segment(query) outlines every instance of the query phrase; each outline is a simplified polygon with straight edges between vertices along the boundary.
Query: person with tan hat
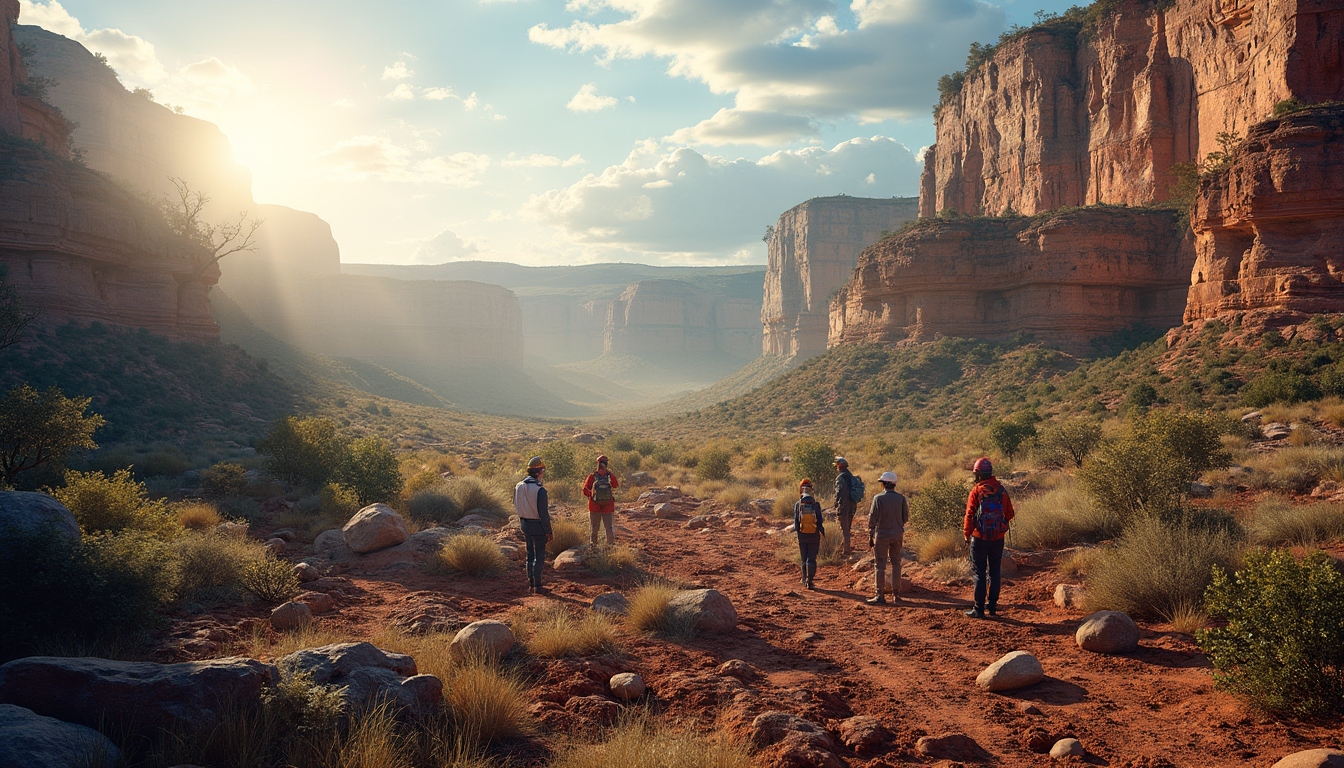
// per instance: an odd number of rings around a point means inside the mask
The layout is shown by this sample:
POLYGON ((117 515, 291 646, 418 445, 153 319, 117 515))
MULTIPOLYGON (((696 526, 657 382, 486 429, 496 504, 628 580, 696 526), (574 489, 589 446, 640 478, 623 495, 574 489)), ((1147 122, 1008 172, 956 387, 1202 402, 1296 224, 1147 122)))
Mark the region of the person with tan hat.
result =
POLYGON ((861 491, 856 494, 856 478, 850 470, 847 460, 842 456, 836 456, 834 462, 837 472, 835 483, 834 509, 841 528, 843 540, 843 553, 848 556, 852 554, 851 537, 851 530, 853 519, 856 513, 858 500, 853 497, 857 495, 862 496, 861 491))
POLYGON ((884 580, 887 562, 891 561, 892 602, 900 602, 900 581, 901 577, 904 527, 909 518, 909 507, 906 498, 895 490, 897 475, 891 471, 885 471, 879 479, 885 491, 873 497, 868 518, 869 542, 873 550, 876 568, 875 577, 875 597, 868 599, 867 604, 878 605, 886 603, 884 580))
POLYGON ((813 496, 813 485, 809 479, 803 479, 799 485, 800 498, 795 504, 794 527, 798 540, 802 570, 802 583, 808 589, 815 589, 814 582, 817 569, 817 556, 819 552, 821 539, 825 534, 823 520, 824 516, 821 504, 813 496))
POLYGON ((591 532, 591 547, 597 549, 599 526, 605 526, 606 546, 611 547, 614 543, 614 525, 613 521, 615 509, 614 490, 620 487, 616 475, 608 470, 608 457, 600 454, 597 458, 597 470, 588 476, 583 487, 583 495, 589 499, 588 504, 591 532))
POLYGON ((526 564, 530 594, 545 594, 542 579, 546 544, 552 539, 552 530, 548 507, 548 495, 543 483, 545 466, 541 456, 535 456, 529 461, 526 478, 515 486, 514 504, 525 539, 527 556, 526 564))

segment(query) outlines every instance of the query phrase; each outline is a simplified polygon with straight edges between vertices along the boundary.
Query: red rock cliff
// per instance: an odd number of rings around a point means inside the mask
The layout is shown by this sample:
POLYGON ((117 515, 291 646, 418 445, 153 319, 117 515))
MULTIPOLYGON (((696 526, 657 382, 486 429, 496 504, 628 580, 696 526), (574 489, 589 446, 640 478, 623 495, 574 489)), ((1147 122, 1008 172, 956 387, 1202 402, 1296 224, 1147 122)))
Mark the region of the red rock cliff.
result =
POLYGON ((1095 207, 1030 218, 1018 217, 946 221, 932 219, 864 250, 852 279, 831 302, 830 344, 930 340, 939 335, 999 339, 1026 333, 1045 343, 1071 351, 1087 352, 1091 340, 1139 323, 1162 330, 1179 323, 1186 299, 1186 280, 1193 257, 1189 239, 1179 238, 1174 212, 1095 207))
POLYGON ((1294 97, 1309 104, 1344 98, 1344 5, 1335 0, 1177 0, 1163 11, 1147 0, 1127 0, 1093 30, 1061 25, 1033 30, 1001 46, 990 60, 967 75, 963 88, 940 108, 936 119, 937 143, 926 156, 919 213, 927 218, 947 209, 966 214, 1036 213, 1059 207, 1096 204, 1144 204, 1169 197, 1172 164, 1200 159, 1220 148, 1217 137, 1222 131, 1245 137, 1251 126, 1270 116, 1276 103, 1294 97))

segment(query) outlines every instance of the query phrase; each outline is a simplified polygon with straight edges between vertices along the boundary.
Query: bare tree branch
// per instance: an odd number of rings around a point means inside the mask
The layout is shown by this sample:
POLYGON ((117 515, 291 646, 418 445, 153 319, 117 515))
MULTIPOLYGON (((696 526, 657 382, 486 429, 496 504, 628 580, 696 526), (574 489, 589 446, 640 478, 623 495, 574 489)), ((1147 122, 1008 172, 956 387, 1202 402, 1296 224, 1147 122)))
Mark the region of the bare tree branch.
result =
POLYGON ((192 190, 188 183, 180 177, 169 177, 176 193, 176 201, 167 195, 161 205, 166 221, 175 233, 210 251, 211 256, 203 261, 193 274, 192 281, 198 279, 205 271, 225 257, 235 253, 256 251, 255 235, 265 220, 251 218, 247 211, 240 212, 236 221, 217 224, 213 224, 203 220, 203 213, 210 200, 204 193, 192 190))

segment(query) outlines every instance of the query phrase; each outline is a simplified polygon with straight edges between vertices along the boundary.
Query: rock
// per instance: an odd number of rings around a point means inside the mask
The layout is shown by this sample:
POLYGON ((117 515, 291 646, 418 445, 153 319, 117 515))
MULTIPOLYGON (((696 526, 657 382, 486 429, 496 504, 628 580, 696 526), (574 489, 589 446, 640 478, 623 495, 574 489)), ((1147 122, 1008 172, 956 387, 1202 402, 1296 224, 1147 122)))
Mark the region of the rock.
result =
POLYGON ((436 676, 419 674, 414 659, 406 655, 384 651, 366 642, 336 644, 299 651, 281 658, 277 664, 288 672, 304 672, 310 675, 314 683, 343 688, 341 696, 351 714, 361 713, 385 700, 417 717, 428 716, 436 710, 443 697, 441 681, 436 676))
POLYGON ((591 606, 594 611, 620 616, 628 615, 629 609, 629 602, 621 592, 611 592, 600 595, 593 599, 591 606))
POLYGON ((286 544, 285 540, 277 537, 269 539, 262 545, 273 555, 277 557, 282 556, 286 548, 286 544))
POLYGON ((10 531, 28 534, 45 534, 57 537, 71 543, 78 543, 81 539, 80 529, 74 515, 62 504, 47 494, 26 492, 0 491, 0 538, 10 531))
POLYGON ((223 535, 246 537, 249 530, 249 524, 245 522, 226 521, 218 524, 215 528, 216 533, 223 535))
POLYGON ((1281 759, 1274 764, 1271 768, 1344 768, 1344 751, 1328 748, 1320 748, 1294 753, 1281 759))
POLYGON ((582 567, 586 559, 590 545, 581 545, 562 552, 554 558, 553 567, 556 571, 573 570, 578 569, 582 567))
POLYGON ((323 614, 336 610, 336 605, 335 601, 330 594, 320 592, 305 592, 296 597, 294 601, 308 606, 313 614, 323 614))
POLYGON ((1074 738, 1064 738, 1056 742, 1051 748, 1049 754, 1052 759, 1058 759, 1071 756, 1081 756, 1086 753, 1080 741, 1074 738))
POLYGON ((1024 714, 1032 716, 1039 716, 1043 714, 1042 710, 1037 706, 1031 702, 1027 701, 1021 701, 1016 706, 1017 710, 1024 714))
POLYGON ((916 752, 924 756, 936 759, 970 762, 983 762, 989 758, 989 754, 969 736, 959 733, 950 733, 938 736, 926 736, 919 738, 916 744, 916 752))
POLYGON ((499 547, 501 554, 508 559, 517 561, 525 559, 526 555, 525 550, 514 544, 508 543, 501 543, 499 547))
POLYGON ((1259 422, 1262 418, 1262 411, 1256 410, 1243 415, 1240 419, 1243 423, 1259 422))
POLYGON ((816 724, 795 715, 783 712, 771 711, 757 716, 752 722, 748 741, 756 748, 760 749, 784 739, 791 734, 806 734, 815 745, 830 751, 835 749, 834 738, 824 729, 816 724))
POLYGON ((314 540, 313 546, 316 552, 329 560, 338 561, 351 560, 356 555, 346 544, 343 533, 340 529, 332 529, 320 533, 314 540))
POLYGON ((1034 727, 1023 733, 1023 743, 1029 751, 1038 754, 1045 754, 1049 752, 1055 741, 1049 732, 1042 728, 1038 727, 1034 727))
POLYGON ((696 530, 706 528, 710 526, 710 518, 705 515, 700 515, 693 517, 684 524, 684 528, 691 530, 696 530))
POLYGON ((1065 584, 1060 584, 1056 586, 1054 594, 1054 601, 1057 606, 1063 608, 1080 608, 1084 603, 1085 590, 1083 586, 1079 585, 1065 584))
POLYGON ((655 504, 654 511, 655 518, 664 519, 679 517, 681 512, 672 504, 667 502, 655 504))
POLYGON ((870 553, 862 557, 851 566, 852 571, 860 573, 866 573, 875 570, 875 559, 870 553))
POLYGON ((996 692, 1018 689, 1032 685, 1044 679, 1044 671, 1036 657, 1028 652, 1018 650, 1007 654, 989 666, 977 676, 976 682, 979 687, 987 691, 996 692))
POLYGON ((1292 430, 1289 425, 1281 423, 1271 423, 1263 426, 1261 431, 1264 438, 1270 440, 1282 439, 1291 435, 1292 430))
POLYGON ((278 631, 285 632, 302 628, 310 624, 313 619, 313 610, 304 602, 291 601, 283 604, 272 610, 269 618, 272 627, 278 631))
POLYGON ((188 729, 213 725, 218 711, 236 711, 258 702, 264 686, 280 679, 277 667, 251 659, 231 658, 167 664, 116 661, 93 658, 26 657, 0 665, 0 703, 11 704, 70 723, 131 733, 157 728, 188 729))
POLYGON ((1000 565, 1000 577, 1004 579, 1012 578, 1018 575, 1019 571, 1019 566, 1007 550, 1005 550, 1000 565))
POLYGON ((745 661, 738 659, 731 659, 726 661, 718 667, 717 671, 719 675, 728 676, 744 680, 754 677, 756 674, 754 667, 745 661))
POLYGON ((364 507, 349 520, 342 529, 342 536, 347 546, 355 553, 364 554, 378 551, 404 542, 410 537, 405 523, 399 514, 384 504, 379 503, 364 507))
POLYGON ((669 613, 675 621, 685 621, 690 623, 698 630, 714 632, 721 632, 733 629, 738 624, 738 616, 734 607, 727 597, 713 589, 684 590, 669 601, 669 613))
POLYGON ((459 527, 473 527, 486 529, 492 531, 501 527, 502 523, 499 519, 484 514, 474 513, 463 516, 454 524, 459 527))
POLYGON ((648 472, 639 471, 631 474, 628 478, 628 482, 633 486, 638 487, 654 485, 656 481, 648 472))
POLYGON ((574 442, 582 444, 591 444, 599 442, 603 439, 601 435, 593 433, 584 433, 576 433, 571 439, 574 442))
POLYGON ((460 657, 476 653, 497 656, 505 655, 515 645, 515 637, 508 625, 496 620, 480 620, 467 625, 459 631, 451 642, 449 649, 451 656, 460 657))
POLYGON ((621 673, 611 677, 608 684, 609 689, 616 698, 625 701, 637 699, 644 695, 646 688, 645 684, 640 676, 634 673, 621 673))
POLYGON ((1192 482, 1188 484, 1188 493, 1193 498, 1208 498, 1212 497, 1214 490, 1212 486, 1201 482, 1192 482))
POLYGON ((120 752, 110 739, 91 728, 36 714, 26 708, 0 703, 0 766, 16 768, 66 768, 89 765, 117 765, 120 759, 120 752))
POLYGON ((775 500, 768 498, 753 499, 750 503, 750 507, 754 509, 758 514, 765 516, 769 516, 773 513, 775 500))
POLYGON ((321 578, 321 572, 314 566, 305 562, 298 562, 293 567, 293 572, 300 583, 308 583, 321 578))
POLYGON ((288 544, 298 540, 298 536, 296 532, 290 529, 280 529, 272 532, 272 538, 278 538, 288 544))
POLYGON ((568 699, 565 705, 566 710, 601 725, 609 725, 615 722, 620 716, 621 706, 616 702, 598 695, 575 696, 568 699))
POLYGON ((1139 629, 1132 619, 1122 612, 1112 611, 1101 611, 1088 616, 1076 632, 1075 641, 1079 648, 1097 653, 1110 654, 1121 654, 1134 652, 1138 649, 1139 629))
POLYGON ((838 729, 842 742, 856 753, 862 755, 871 754, 879 750, 891 741, 893 734, 877 718, 866 716, 854 716, 841 721, 838 729))

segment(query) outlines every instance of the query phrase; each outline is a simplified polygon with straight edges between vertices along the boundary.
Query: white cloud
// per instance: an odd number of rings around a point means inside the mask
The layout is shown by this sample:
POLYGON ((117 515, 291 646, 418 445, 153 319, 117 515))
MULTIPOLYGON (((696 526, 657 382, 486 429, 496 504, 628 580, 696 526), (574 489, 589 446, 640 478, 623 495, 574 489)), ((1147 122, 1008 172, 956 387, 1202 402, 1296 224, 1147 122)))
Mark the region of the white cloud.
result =
POLYGON ((414 71, 410 69, 405 61, 398 61, 393 64, 384 68, 382 76, 382 80, 403 80, 408 79, 414 76, 414 71))
POLYGON ((332 178, 349 181, 377 180, 382 181, 441 184, 458 187, 473 187, 480 184, 480 177, 492 163, 490 156, 466 152, 450 155, 428 156, 397 144, 384 136, 360 135, 337 142, 335 146, 319 154, 317 159, 328 171, 332 178))
POLYGON ((454 99, 461 100, 451 88, 435 87, 422 89, 422 98, 435 101, 449 99, 454 99))
POLYGON ((618 103, 618 98, 607 96, 602 96, 597 93, 596 83, 587 83, 581 87, 566 105, 569 110, 577 112, 594 112, 613 107, 618 103))
POLYGON ((680 129, 670 137, 672 141, 685 144, 706 144, 718 146, 730 144, 757 144, 767 146, 786 144, 800 137, 810 137, 819 134, 814 121, 804 116, 731 108, 722 108, 713 116, 692 127, 680 129))
POLYGON ((481 249, 475 244, 466 242, 451 230, 446 230, 425 241, 414 253, 413 258, 417 263, 434 264, 467 260, 477 255, 481 249))
POLYGON ((756 160, 703 155, 690 148, 671 148, 655 141, 645 141, 623 163, 589 175, 571 186, 532 197, 522 211, 527 217, 557 226, 570 243, 618 248, 645 254, 683 254, 689 258, 722 260, 744 249, 755 248, 765 225, 774 223, 781 212, 813 196, 845 194, 879 197, 917 194, 919 170, 910 149, 888 137, 850 139, 829 149, 821 147, 776 152, 756 160))
POLYGON ((558 157, 544 154, 532 154, 528 156, 521 156, 511 152, 500 164, 504 167, 530 167, 539 168, 572 167, 584 163, 584 158, 578 154, 573 155, 567 159, 562 159, 558 157))
POLYGON ((391 100, 410 100, 415 98, 415 91, 409 84, 401 83, 395 87, 392 91, 384 97, 391 100))

